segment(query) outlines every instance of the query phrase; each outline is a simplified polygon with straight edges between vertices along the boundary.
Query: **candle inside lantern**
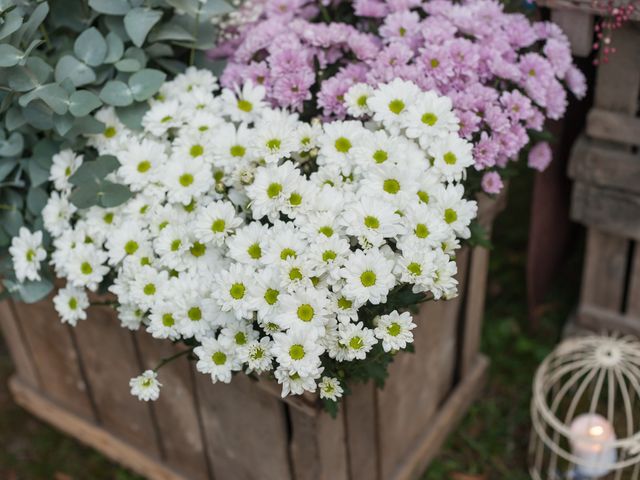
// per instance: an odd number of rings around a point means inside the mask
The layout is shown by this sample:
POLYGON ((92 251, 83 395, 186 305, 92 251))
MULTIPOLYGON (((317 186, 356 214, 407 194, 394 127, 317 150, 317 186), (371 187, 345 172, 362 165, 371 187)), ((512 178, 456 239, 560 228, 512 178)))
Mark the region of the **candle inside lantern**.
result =
POLYGON ((599 414, 584 414, 576 417, 570 425, 570 441, 573 454, 580 460, 576 462, 577 471, 584 476, 595 478, 609 474, 617 460, 616 448, 613 444, 616 439, 615 433, 610 422, 599 414))

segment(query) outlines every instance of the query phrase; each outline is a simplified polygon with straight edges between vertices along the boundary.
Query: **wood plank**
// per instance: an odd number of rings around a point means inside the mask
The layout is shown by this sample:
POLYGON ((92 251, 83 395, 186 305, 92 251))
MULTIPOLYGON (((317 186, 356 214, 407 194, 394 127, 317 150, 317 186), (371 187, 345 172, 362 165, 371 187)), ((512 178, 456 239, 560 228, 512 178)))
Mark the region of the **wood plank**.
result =
POLYGON ((469 263, 469 248, 464 248, 459 251, 457 260, 458 266, 459 295, 454 300, 427 302, 420 306, 420 310, 414 321, 418 326, 413 330, 415 353, 400 352, 389 367, 389 374, 384 389, 377 391, 382 479, 388 479, 401 460, 423 434, 425 428, 453 388, 459 352, 458 334, 463 320, 462 307, 467 290, 467 275, 469 263))
POLYGON ((123 465, 151 480, 187 480, 187 478, 178 474, 129 444, 125 443, 122 439, 107 432, 97 424, 61 407, 57 403, 53 402, 36 390, 26 384, 19 378, 12 377, 9 383, 10 390, 17 404, 49 424, 85 444, 103 453, 114 461, 123 465))
POLYGON ((640 336, 640 242, 635 242, 633 252, 633 256, 629 278, 629 282, 627 294, 627 308, 625 314, 636 331, 636 335, 640 336))
POLYGON ((553 9, 551 13, 551 20, 559 26, 567 36, 571 45, 572 53, 577 56, 582 57, 588 57, 593 49, 594 26, 594 18, 592 14, 586 11, 557 9, 553 9))
POLYGON ((582 281, 581 294, 579 313, 587 307, 596 307, 602 309, 607 309, 617 313, 621 313, 625 290, 625 278, 629 243, 627 239, 608 234, 594 228, 589 228, 587 235, 587 241, 582 281))
MULTIPOLYGON (((378 422, 380 418, 376 402, 376 388, 373 382, 367 382, 366 384, 358 383, 351 386, 352 391, 350 395, 346 396, 342 405, 344 409, 350 477, 351 480, 381 480, 379 468, 380 456, 379 441, 379 427, 378 422)), ((394 375, 390 371, 390 378, 394 375)))
POLYGON ((40 383, 29 347, 24 338, 14 310, 15 308, 11 300, 0 301, 0 326, 4 340, 7 346, 17 373, 23 382, 34 387, 39 387, 40 383))
POLYGON ((53 400, 78 415, 91 419, 95 419, 95 414, 86 382, 81 369, 78 353, 75 346, 71 331, 72 327, 62 324, 53 306, 53 293, 46 299, 34 304, 16 304, 15 313, 23 333, 23 337, 29 347, 40 381, 40 386, 43 392, 53 400))
POLYGON ((324 411, 315 416, 310 416, 295 408, 288 408, 292 430, 292 435, 290 447, 293 470, 295 480, 349 480, 346 438, 344 426, 343 409, 339 410, 337 417, 333 418, 324 411))
POLYGON ((587 134, 593 138, 611 141, 619 142, 629 146, 636 145, 640 145, 640 118, 634 116, 626 113, 620 113, 602 109, 595 108, 590 110, 587 119, 587 134))
MULTIPOLYGON (((539 6, 550 8, 554 10, 567 10, 573 12, 584 12, 599 15, 605 13, 601 7, 591 0, 539 0, 535 3, 539 6)), ((640 20, 640 9, 635 9, 630 18, 634 20, 640 20)), ((617 4, 622 5, 628 3, 628 0, 618 0, 617 4)), ((604 5, 604 3, 600 3, 600 5, 604 5)))
POLYGON ((576 142, 572 150, 569 168, 569 176, 575 180, 599 186, 623 190, 640 195, 640 153, 630 153, 626 148, 609 143, 589 139, 585 136, 581 136, 576 142))
POLYGON ((447 437, 455 428, 470 406, 478 396, 486 382, 489 362, 485 356, 479 355, 474 368, 467 377, 462 380, 447 399, 438 413, 424 430, 421 437, 407 453, 405 459, 398 465, 393 474, 384 480, 415 480, 422 478, 430 478, 427 471, 424 477, 425 469, 431 460, 436 456, 447 437))
POLYGON ((591 226, 618 236, 640 239, 640 222, 636 221, 640 218, 640 195, 630 194, 619 190, 597 187, 581 182, 575 182, 573 192, 571 215, 573 219, 586 225, 591 226))
MULTIPOLYGON (((151 404, 157 424, 163 451, 165 455, 164 463, 189 478, 195 480, 209 479, 209 472, 197 405, 190 363, 187 356, 177 358, 164 366, 158 372, 160 381, 163 385, 159 399, 151 404)), ((141 331, 135 334, 143 364, 143 369, 154 369, 162 360, 187 349, 184 345, 174 345, 171 341, 155 339, 148 333, 141 331)))
POLYGON ((640 44, 640 30, 637 24, 627 22, 624 26, 614 32, 613 39, 616 49, 615 54, 610 55, 608 63, 602 63, 598 66, 594 102, 595 107, 635 116, 638 106, 638 96, 640 89, 640 52, 638 48, 640 44))
POLYGON ((79 323, 75 330, 78 346, 97 411, 98 420, 106 430, 141 450, 151 457, 160 457, 160 450, 156 433, 153 423, 150 405, 130 395, 129 380, 143 371, 139 362, 131 332, 121 327, 116 313, 112 308, 104 306, 93 306, 88 309, 88 320, 79 323))
POLYGON ((581 307, 577 313, 576 322, 579 326, 600 334, 610 332, 616 332, 634 335, 640 337, 640 317, 627 314, 623 314, 612 310, 589 305, 586 305, 581 307))
POLYGON ((195 377, 200 410, 206 438, 206 446, 215 479, 220 480, 230 479, 237 480, 285 480, 292 479, 289 462, 289 444, 287 423, 284 403, 278 398, 256 386, 254 382, 244 375, 235 375, 231 384, 212 384, 209 376, 196 372, 195 377))

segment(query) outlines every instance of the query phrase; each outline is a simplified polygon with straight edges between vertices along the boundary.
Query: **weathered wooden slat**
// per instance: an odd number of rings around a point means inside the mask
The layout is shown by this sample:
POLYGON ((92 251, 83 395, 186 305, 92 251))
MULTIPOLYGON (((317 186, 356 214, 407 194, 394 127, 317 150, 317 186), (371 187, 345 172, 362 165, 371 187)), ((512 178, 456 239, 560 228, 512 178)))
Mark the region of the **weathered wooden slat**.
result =
POLYGON ((378 439, 378 422, 380 418, 376 403, 375 386, 372 381, 365 384, 356 384, 352 386, 352 393, 343 402, 347 439, 347 446, 350 476, 350 480, 382 480, 379 474, 380 454, 378 439))
MULTIPOLYGON (((585 12, 598 15, 605 13, 602 8, 599 8, 597 4, 591 0, 537 0, 536 5, 550 8, 556 10, 568 10, 572 12, 585 12)), ((635 9, 630 18, 634 20, 640 20, 640 13, 639 9, 635 9)), ((618 0, 617 4, 623 5, 628 3, 628 0, 618 0)))
POLYGON ((570 177, 585 183, 627 191, 633 194, 640 195, 640 154, 630 152, 625 148, 609 143, 589 139, 585 136, 581 136, 576 142, 572 150, 569 172, 570 177))
POLYGON ((458 266, 459 296, 448 301, 427 302, 421 305, 414 321, 418 326, 413 330, 415 354, 400 352, 389 367, 389 376, 386 381, 384 389, 377 391, 378 400, 379 432, 381 459, 381 479, 387 479, 422 434, 429 418, 435 415, 441 403, 452 390, 458 357, 458 348, 457 333, 460 328, 462 301, 464 297, 469 261, 469 248, 464 248, 459 252, 457 260, 458 266), (415 419, 418 411, 420 420, 415 419))
POLYGON ((480 393, 486 382, 489 362, 485 356, 479 355, 474 369, 460 382, 439 411, 437 415, 424 424, 423 435, 412 447, 407 456, 405 461, 398 465, 393 474, 383 480, 417 480, 421 478, 430 478, 428 470, 423 477, 425 469, 429 463, 437 454, 442 444, 457 425, 469 407, 480 393))
POLYGON ((23 337, 33 358, 42 391, 54 401, 81 416, 91 419, 95 417, 87 386, 81 370, 78 355, 69 326, 62 324, 53 306, 52 300, 53 294, 45 300, 34 304, 16 304, 15 313, 23 333, 23 337))
POLYGON ((290 446, 293 471, 295 480, 349 480, 348 464, 344 424, 343 409, 340 409, 336 418, 332 418, 325 412, 320 412, 314 416, 310 416, 298 409, 289 407, 292 434, 290 446))
POLYGON ((640 222, 636 221, 640 218, 640 195, 633 195, 622 191, 598 187, 575 181, 573 193, 571 214, 573 219, 579 222, 622 237, 640 239, 640 222))
POLYGON ((34 387, 39 387, 40 383, 32 357, 20 327, 13 303, 10 300, 0 301, 0 326, 4 340, 8 348, 18 375, 23 382, 34 387))
POLYGON ((636 145, 640 145, 640 118, 624 113, 619 113, 601 109, 593 108, 589 113, 587 119, 587 134, 593 138, 619 142, 629 146, 636 145))
POLYGON ((104 306, 93 306, 88 309, 88 320, 79 323, 75 330, 79 351, 97 411, 98 420, 104 428, 124 441, 138 448, 151 457, 161 458, 157 435, 153 423, 150 405, 130 395, 129 380, 141 373, 143 367, 139 364, 132 333, 126 329, 122 328, 114 310, 104 306))
POLYGON ((187 479, 158 462, 157 458, 152 458, 129 444, 124 442, 121 437, 111 434, 99 425, 64 408, 42 395, 42 392, 27 385, 19 378, 13 377, 9 383, 10 390, 17 404, 41 419, 83 443, 100 451, 114 461, 123 465, 151 480, 187 480, 187 479))
POLYGON ((572 10, 554 9, 551 13, 551 20, 559 26, 567 36, 570 42, 573 55, 581 57, 586 57, 590 55, 593 47, 594 25, 594 15, 588 12, 577 10, 572 10))
POLYGON ((608 332, 616 332, 640 336, 640 317, 620 313, 609 309, 596 307, 588 305, 585 305, 580 308, 576 320, 577 326, 585 328, 592 332, 605 334, 608 332))
POLYGON ((243 375, 236 375, 231 384, 212 383, 208 375, 196 373, 196 386, 206 440, 206 446, 215 479, 254 480, 287 480, 292 478, 289 463, 289 443, 285 407, 280 399, 256 386, 254 382, 243 375))
POLYGON ((631 269, 629 277, 629 283, 627 293, 627 303, 625 315, 628 317, 631 324, 635 331, 636 335, 640 336, 640 242, 635 242, 633 253, 633 258, 631 264, 631 269))
POLYGON ((613 35, 616 50, 615 54, 611 55, 607 63, 602 63, 598 66, 594 101, 594 105, 599 108, 635 116, 638 106, 638 95, 640 91, 640 52, 638 48, 640 44, 640 30, 637 24, 631 22, 616 30, 613 35))
MULTIPOLYGON (((195 392, 191 372, 191 365, 186 357, 180 357, 163 366, 159 371, 159 379, 163 386, 159 399, 151 404, 155 415, 166 464, 172 468, 183 473, 187 477, 194 480, 203 480, 209 478, 207 461, 195 398, 195 392)), ((169 341, 156 339, 142 330, 135 335, 144 369, 153 369, 164 359, 185 350, 187 347, 175 345, 169 341)))
POLYGON ((623 305, 625 290, 625 279, 629 241, 624 238, 603 232, 594 228, 589 228, 587 235, 587 241, 581 291, 580 309, 591 307, 610 310, 619 313, 623 305))

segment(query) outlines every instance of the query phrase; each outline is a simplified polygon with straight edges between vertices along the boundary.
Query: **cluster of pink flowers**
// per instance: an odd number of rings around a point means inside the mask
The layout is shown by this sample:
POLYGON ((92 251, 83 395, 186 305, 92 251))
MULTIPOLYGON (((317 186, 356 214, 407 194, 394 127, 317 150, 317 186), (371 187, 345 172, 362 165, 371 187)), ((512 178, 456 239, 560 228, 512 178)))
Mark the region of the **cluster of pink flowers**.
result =
MULTIPOLYGON (((531 22, 524 15, 504 12, 500 3, 494 0, 470 0, 460 3, 449 0, 356 0, 349 2, 338 0, 310 1, 300 0, 267 1, 259 21, 239 27, 237 36, 212 55, 228 52, 229 62, 222 79, 223 85, 230 87, 241 84, 248 79, 265 86, 268 98, 273 105, 292 109, 311 116, 320 114, 325 118, 343 118, 348 114, 342 97, 354 83, 379 84, 397 78, 413 81, 424 90, 433 90, 452 99, 460 124, 460 135, 474 142, 475 170, 486 172, 481 184, 487 193, 497 193, 503 185, 498 171, 530 144, 530 131, 541 131, 546 118, 561 119, 567 104, 567 88, 577 97, 585 96, 586 84, 583 75, 572 63, 568 39, 555 24, 548 22, 531 22)), ((539 144, 531 150, 529 165, 538 169, 544 168, 550 158, 549 144, 539 144)))

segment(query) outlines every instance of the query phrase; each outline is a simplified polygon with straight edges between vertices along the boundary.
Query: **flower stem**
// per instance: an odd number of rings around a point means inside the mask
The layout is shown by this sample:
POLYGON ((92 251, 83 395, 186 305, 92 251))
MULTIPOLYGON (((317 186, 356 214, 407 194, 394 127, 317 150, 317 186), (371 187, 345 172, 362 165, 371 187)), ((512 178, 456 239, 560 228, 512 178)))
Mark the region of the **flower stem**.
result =
POLYGON ((181 351, 169 357, 163 358, 153 370, 155 372, 156 372, 161 368, 167 364, 180 357, 191 353, 194 349, 196 347, 191 347, 191 348, 184 350, 181 351))
POLYGON ((196 47, 199 28, 199 22, 201 5, 200 3, 195 18, 193 35, 194 39, 190 52, 189 57, 189 65, 193 67, 195 60, 196 47))

